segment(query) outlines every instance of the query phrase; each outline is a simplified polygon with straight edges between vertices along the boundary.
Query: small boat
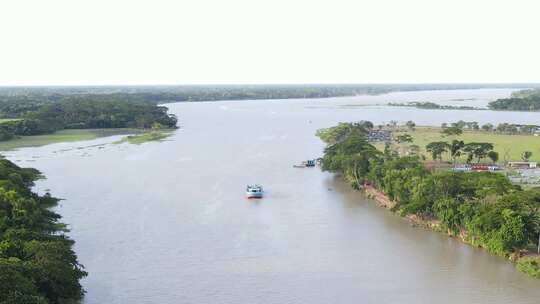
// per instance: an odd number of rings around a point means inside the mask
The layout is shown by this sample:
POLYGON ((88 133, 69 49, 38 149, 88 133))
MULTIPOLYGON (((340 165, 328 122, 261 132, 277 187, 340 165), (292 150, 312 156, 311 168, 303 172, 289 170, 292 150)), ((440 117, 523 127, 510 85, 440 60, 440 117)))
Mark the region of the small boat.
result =
POLYGON ((262 198, 263 196, 263 188, 261 185, 255 184, 253 185, 247 185, 246 190, 246 197, 249 198, 262 198))
POLYGON ((308 161, 303 161, 302 163, 297 165, 293 165, 294 168, 298 168, 315 167, 316 165, 316 160, 306 160, 308 161))

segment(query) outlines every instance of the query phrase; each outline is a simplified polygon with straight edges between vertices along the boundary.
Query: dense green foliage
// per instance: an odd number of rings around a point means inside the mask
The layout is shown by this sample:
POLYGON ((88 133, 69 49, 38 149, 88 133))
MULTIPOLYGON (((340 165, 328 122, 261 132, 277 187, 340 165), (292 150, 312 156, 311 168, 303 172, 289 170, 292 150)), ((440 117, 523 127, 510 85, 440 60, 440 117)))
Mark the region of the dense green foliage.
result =
POLYGON ((540 279, 540 257, 535 257, 531 256, 529 257, 525 257, 518 260, 516 266, 518 270, 531 276, 540 279))
MULTIPOLYGON (((442 228, 456 234, 464 232, 468 241, 476 245, 484 247, 496 254, 507 255, 526 248, 536 243, 540 232, 540 189, 523 190, 511 184, 504 175, 490 172, 464 172, 442 171, 431 172, 425 168, 423 163, 416 156, 399 157, 388 149, 382 154, 366 141, 364 135, 367 130, 362 130, 362 124, 348 124, 355 127, 355 131, 331 140, 327 137, 320 136, 327 144, 323 158, 323 170, 340 173, 356 188, 368 183, 385 193, 390 199, 396 202, 396 211, 405 214, 414 214, 424 218, 438 220, 442 228)), ((477 158, 487 157, 492 148, 489 143, 475 143, 465 144, 459 141, 448 144, 444 142, 432 144, 431 150, 437 159, 441 149, 449 150, 454 145, 455 149, 462 150, 477 158)), ((334 134, 336 129, 343 129, 347 124, 341 124, 337 127, 319 131, 319 135, 334 134)))
POLYGON ((8 102, 0 103, 3 107, 1 112, 4 116, 18 119, 0 123, 0 140, 8 140, 16 136, 22 136, 46 134, 63 129, 115 128, 149 128, 152 124, 157 123, 169 128, 176 128, 177 118, 172 115, 167 114, 167 108, 152 103, 140 101, 131 101, 127 99, 116 99, 105 96, 96 95, 94 96, 76 96, 64 97, 58 100, 50 101, 45 98, 40 101, 27 101, 21 100, 14 104, 8 102))
POLYGON ((11 303, 65 303, 82 298, 83 292, 79 280, 86 275, 72 250, 73 241, 65 235, 66 229, 64 225, 58 222, 60 216, 49 209, 56 205, 58 200, 48 195, 40 196, 31 192, 30 188, 39 176, 38 170, 20 168, 6 159, 0 159, 0 303, 4 304, 11 303))
POLYGON ((540 89, 535 89, 533 90, 525 90, 513 93, 512 97, 510 98, 499 99, 489 103, 489 108, 495 110, 500 110, 523 111, 540 111, 540 89))

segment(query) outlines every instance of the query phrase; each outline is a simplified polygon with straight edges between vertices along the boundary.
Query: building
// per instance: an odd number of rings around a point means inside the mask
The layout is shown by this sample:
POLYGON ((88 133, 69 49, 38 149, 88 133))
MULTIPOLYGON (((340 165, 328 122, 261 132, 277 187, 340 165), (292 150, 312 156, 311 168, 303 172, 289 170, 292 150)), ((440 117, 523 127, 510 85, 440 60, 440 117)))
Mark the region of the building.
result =
POLYGON ((508 166, 515 169, 528 169, 537 168, 537 162, 516 161, 515 161, 511 162, 508 162, 508 166))
POLYGON ((469 172, 472 171, 476 172, 483 171, 497 171, 502 169, 498 165, 478 164, 466 164, 464 165, 457 165, 452 169, 455 171, 469 172))
POLYGON ((387 130, 372 130, 368 132, 367 138, 368 142, 391 142, 392 140, 392 132, 387 130))

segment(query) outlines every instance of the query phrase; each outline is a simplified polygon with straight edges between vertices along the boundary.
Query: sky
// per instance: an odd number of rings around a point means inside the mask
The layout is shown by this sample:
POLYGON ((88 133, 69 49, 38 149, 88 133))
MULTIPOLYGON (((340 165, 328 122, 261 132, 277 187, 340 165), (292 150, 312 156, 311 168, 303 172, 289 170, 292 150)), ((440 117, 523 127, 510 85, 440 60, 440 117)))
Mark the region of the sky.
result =
POLYGON ((78 85, 159 84, 240 84, 285 83, 461 83, 540 82, 540 17, 540 0, 447 0, 327 0, 147 0, 0 0, 0 85, 78 85))

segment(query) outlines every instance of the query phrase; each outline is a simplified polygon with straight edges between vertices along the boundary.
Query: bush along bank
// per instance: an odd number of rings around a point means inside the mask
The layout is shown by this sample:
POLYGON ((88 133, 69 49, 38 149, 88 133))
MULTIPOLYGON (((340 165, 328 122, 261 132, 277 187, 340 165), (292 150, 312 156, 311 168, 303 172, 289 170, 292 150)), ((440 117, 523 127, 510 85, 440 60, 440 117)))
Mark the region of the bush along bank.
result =
POLYGON ((418 224, 459 237, 469 244, 487 249, 491 253, 507 257, 516 262, 519 270, 534 276, 540 271, 538 257, 534 256, 540 232, 540 189, 536 188, 524 190, 518 186, 513 185, 504 175, 488 172, 462 172, 444 171, 432 172, 426 169, 418 157, 400 157, 388 148, 383 153, 367 142, 366 135, 372 124, 367 121, 357 123, 342 123, 335 127, 317 131, 317 135, 328 144, 324 152, 322 170, 338 173, 356 189, 368 184, 368 192, 386 207, 418 224))

